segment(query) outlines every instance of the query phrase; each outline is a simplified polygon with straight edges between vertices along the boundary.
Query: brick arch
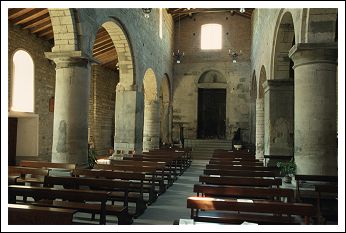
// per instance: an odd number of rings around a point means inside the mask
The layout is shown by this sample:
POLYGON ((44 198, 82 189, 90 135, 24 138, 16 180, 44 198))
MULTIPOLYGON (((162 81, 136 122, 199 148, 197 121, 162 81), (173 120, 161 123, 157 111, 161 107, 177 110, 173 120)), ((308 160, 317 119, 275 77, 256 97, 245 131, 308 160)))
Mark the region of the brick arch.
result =
POLYGON ((48 9, 52 25, 54 36, 54 46, 51 51, 54 52, 75 51, 79 49, 78 43, 76 27, 75 17, 73 9, 57 8, 50 8, 48 9))
POLYGON ((289 51, 295 43, 297 36, 295 36, 295 30, 294 23, 292 15, 289 11, 285 11, 281 10, 279 15, 275 30, 273 44, 272 61, 271 68, 271 79, 288 79, 292 76, 292 72, 290 67, 292 67, 292 63, 288 55, 289 51))
POLYGON ((260 76, 258 86, 258 92, 257 90, 258 95, 258 99, 260 99, 264 98, 264 91, 263 84, 267 79, 266 70, 264 66, 265 65, 262 65, 260 73, 260 76))
POLYGON ((113 21, 108 21, 100 25, 105 28, 112 40, 116 50, 118 56, 119 72, 119 83, 118 85, 122 86, 126 89, 130 87, 132 88, 135 84, 134 73, 134 68, 132 52, 131 45, 128 38, 126 31, 119 21, 115 20, 111 20, 113 21))
POLYGON ((150 102, 155 101, 158 99, 157 90, 157 86, 156 77, 154 71, 150 68, 148 68, 145 73, 143 81, 144 95, 144 99, 146 102, 150 102))

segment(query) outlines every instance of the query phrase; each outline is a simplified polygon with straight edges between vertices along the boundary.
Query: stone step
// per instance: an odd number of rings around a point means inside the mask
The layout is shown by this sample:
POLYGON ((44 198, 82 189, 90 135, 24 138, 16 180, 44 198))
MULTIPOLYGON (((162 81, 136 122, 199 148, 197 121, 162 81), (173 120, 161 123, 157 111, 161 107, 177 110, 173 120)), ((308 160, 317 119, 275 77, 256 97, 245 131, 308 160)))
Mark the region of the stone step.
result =
POLYGON ((195 139, 197 140, 190 139, 186 139, 184 142, 185 146, 193 148, 192 149, 192 159, 201 159, 208 160, 211 158, 212 154, 215 149, 230 149, 231 147, 231 141, 223 140, 205 140, 195 139))

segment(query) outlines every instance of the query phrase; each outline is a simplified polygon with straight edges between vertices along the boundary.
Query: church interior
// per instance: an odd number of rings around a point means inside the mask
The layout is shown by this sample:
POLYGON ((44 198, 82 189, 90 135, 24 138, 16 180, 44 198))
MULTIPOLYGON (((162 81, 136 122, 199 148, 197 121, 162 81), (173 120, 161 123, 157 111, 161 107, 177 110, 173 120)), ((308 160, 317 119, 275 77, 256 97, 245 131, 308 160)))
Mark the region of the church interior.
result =
POLYGON ((93 225, 92 230, 95 225, 125 225, 127 229, 137 230, 136 225, 175 225, 193 225, 191 229, 231 229, 236 225, 259 225, 263 226, 290 225, 316 225, 327 231, 345 229, 344 216, 344 193, 344 145, 337 144, 344 137, 343 118, 338 117, 343 110, 338 100, 344 96, 338 76, 344 75, 344 67, 339 71, 338 66, 340 49, 338 45, 339 33, 338 18, 344 23, 344 12, 337 6, 322 8, 67 8, 27 8, 9 7, 5 10, 8 33, 5 57, 8 62, 6 76, 6 98, 8 134, 6 132, 8 163, 2 162, 8 180, 1 183, 8 192, 1 209, 8 215, 5 223, 9 228, 22 225, 93 225))

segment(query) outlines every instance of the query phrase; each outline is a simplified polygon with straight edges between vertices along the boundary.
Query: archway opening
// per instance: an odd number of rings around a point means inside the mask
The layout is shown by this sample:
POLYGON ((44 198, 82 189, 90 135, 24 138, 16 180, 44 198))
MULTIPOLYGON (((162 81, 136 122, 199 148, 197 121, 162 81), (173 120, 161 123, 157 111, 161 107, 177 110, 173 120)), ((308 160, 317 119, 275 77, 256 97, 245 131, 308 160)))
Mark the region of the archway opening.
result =
POLYGON ((217 71, 211 70, 203 73, 199 79, 198 84, 198 107, 197 138, 202 139, 225 139, 226 135, 226 81, 222 74, 217 71))

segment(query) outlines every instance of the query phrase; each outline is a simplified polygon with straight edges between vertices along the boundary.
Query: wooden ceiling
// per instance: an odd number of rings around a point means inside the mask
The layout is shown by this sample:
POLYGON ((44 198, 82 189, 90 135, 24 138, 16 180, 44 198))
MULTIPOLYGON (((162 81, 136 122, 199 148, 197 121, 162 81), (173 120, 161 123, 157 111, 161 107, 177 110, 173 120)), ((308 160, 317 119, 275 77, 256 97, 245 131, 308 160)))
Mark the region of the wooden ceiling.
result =
POLYGON ((48 10, 47 8, 10 8, 8 11, 8 18, 9 22, 15 25, 19 25, 22 29, 28 29, 32 33, 36 35, 36 36, 45 40, 52 40, 54 36, 53 34, 53 30, 48 10))
POLYGON ((93 48, 93 57, 100 62, 101 62, 101 65, 113 70, 117 70, 118 56, 113 42, 107 31, 102 27, 101 27, 97 33, 95 41, 93 48))
POLYGON ((181 20, 182 19, 186 17, 192 17, 194 13, 195 14, 205 13, 224 12, 229 12, 232 17, 235 14, 248 18, 251 18, 254 8, 244 8, 246 12, 241 13, 239 8, 167 8, 167 12, 172 15, 174 21, 180 20, 179 19, 179 15, 181 20))
MULTIPOLYGON (((47 8, 9 8, 8 13, 8 18, 9 22, 20 27, 20 28, 29 30, 33 34, 42 39, 50 42, 53 47, 54 43, 54 37, 53 30, 49 13, 47 8)), ((117 54, 113 43, 109 35, 105 29, 101 28, 98 32, 96 38, 93 49, 93 57, 101 63, 101 65, 113 70, 117 70, 116 65, 118 61, 117 54)))

